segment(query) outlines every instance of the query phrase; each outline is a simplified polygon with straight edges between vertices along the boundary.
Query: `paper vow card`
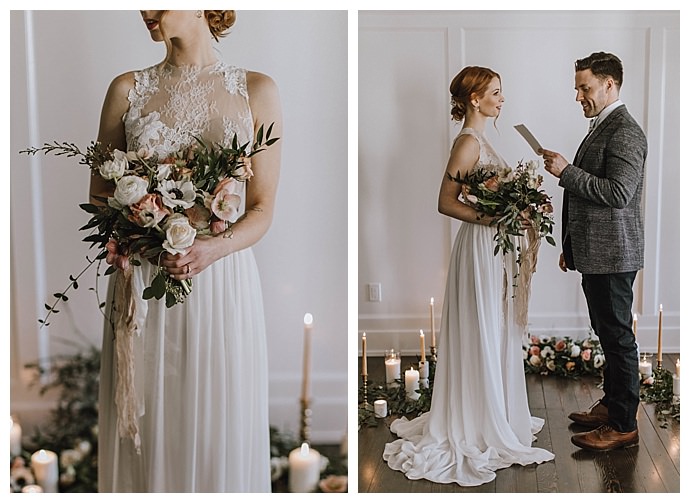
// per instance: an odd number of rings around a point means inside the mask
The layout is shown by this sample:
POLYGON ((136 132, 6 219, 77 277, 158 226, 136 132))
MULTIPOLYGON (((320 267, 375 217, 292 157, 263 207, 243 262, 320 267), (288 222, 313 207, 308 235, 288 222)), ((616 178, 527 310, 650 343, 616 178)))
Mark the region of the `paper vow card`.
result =
POLYGON ((538 141, 524 124, 521 124, 513 126, 518 132, 528 143, 533 150, 537 155, 541 155, 539 151, 543 149, 538 141))

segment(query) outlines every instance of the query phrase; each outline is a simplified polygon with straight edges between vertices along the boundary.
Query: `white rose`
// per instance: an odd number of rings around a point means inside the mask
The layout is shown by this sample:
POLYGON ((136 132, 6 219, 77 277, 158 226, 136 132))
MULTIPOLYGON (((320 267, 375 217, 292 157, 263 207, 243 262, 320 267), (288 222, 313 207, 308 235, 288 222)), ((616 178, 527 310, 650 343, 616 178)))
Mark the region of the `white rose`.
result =
POLYGON ((556 370, 556 366, 554 360, 552 359, 548 359, 546 363, 546 366, 549 371, 553 371, 552 372, 556 370))
POLYGON ((540 357, 536 355, 532 355, 529 360, 529 362, 532 366, 537 367, 538 367, 541 365, 541 361, 540 357))
POLYGON ((131 175, 122 177, 118 182, 114 194, 114 199, 123 206, 127 206, 139 202, 143 196, 147 194, 148 182, 143 178, 133 175, 131 175))
POLYGON ((196 234, 196 230, 191 226, 187 217, 181 214, 177 213, 168 218, 165 225, 166 235, 166 239, 162 245, 165 250, 174 255, 182 252, 193 244, 196 234))
POLYGON ((475 204, 478 202, 478 198, 474 195, 470 194, 466 196, 467 201, 471 203, 475 204))
POLYGON ((594 368, 599 368, 603 366, 605 362, 605 356, 601 354, 596 354, 594 358, 594 368))
POLYGON ((575 344, 574 343, 571 349, 571 355, 570 353, 571 358, 577 358, 580 354, 581 350, 579 346, 575 344))
POLYGON ((546 346, 542 349, 541 354, 544 358, 552 358, 555 354, 553 350, 550 346, 546 346))
POLYGON ((112 180, 121 178, 128 167, 127 155, 122 151, 115 149, 113 152, 113 159, 106 161, 99 167, 99 171, 102 177, 107 180, 112 180))

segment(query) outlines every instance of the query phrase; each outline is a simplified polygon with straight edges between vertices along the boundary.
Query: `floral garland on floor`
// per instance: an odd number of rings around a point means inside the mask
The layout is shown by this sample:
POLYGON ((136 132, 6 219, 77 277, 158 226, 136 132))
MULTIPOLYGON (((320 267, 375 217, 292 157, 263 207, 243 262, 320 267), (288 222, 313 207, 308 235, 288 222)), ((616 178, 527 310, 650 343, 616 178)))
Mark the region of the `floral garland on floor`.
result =
MULTIPOLYGON (((523 346, 523 361, 526 374, 552 375, 569 378, 577 378, 588 375, 602 377, 606 360, 598 337, 590 330, 589 336, 581 340, 576 340, 570 337, 540 337, 533 335, 528 335, 523 346)), ((367 402, 364 402, 365 390, 362 384, 359 389, 359 409, 358 413, 359 427, 377 427, 379 419, 375 415, 371 404, 378 399, 386 399, 389 415, 417 416, 430 410, 435 369, 433 362, 430 366, 429 388, 417 390, 420 396, 416 401, 407 397, 403 383, 398 379, 395 385, 378 384, 369 382, 366 390, 367 402)), ((655 404, 656 414, 662 428, 667 428, 670 419, 680 420, 680 396, 673 396, 673 378, 670 371, 663 369, 655 369, 653 377, 643 380, 641 376, 640 397, 641 401, 655 404)))
POLYGON ((575 340, 570 337, 540 337, 533 335, 528 336, 526 342, 523 346, 523 357, 525 373, 530 374, 553 375, 568 377, 578 377, 584 375, 602 376, 604 366, 606 362, 602 347, 597 337, 591 331, 588 338, 581 340, 575 340))
MULTIPOLYGON (((60 390, 56 408, 51 413, 50 420, 45 427, 37 429, 23 445, 21 453, 15 456, 10 455, 10 492, 21 492, 25 486, 36 484, 35 474, 31 466, 31 454, 39 449, 47 449, 58 454, 59 492, 97 492, 98 426, 98 388, 101 352, 98 348, 92 347, 75 355, 52 359, 48 381, 41 385, 39 392, 43 395, 51 390, 60 390)), ((288 454, 299 445, 296 439, 290 434, 270 426, 271 476, 273 487, 286 487, 289 475, 288 454)), ((341 447, 339 456, 321 457, 321 478, 316 492, 343 492, 347 490, 347 449, 341 447)), ((35 372, 31 385, 36 386, 46 374, 45 365, 32 363, 25 366, 35 372)))

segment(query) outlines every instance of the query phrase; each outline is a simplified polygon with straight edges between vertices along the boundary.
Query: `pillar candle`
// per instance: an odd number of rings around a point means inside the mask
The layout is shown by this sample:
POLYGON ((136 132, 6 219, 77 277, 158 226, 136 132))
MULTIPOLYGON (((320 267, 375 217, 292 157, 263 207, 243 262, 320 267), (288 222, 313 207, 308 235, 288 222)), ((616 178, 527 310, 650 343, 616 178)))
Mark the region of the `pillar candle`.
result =
POLYGON ((366 333, 364 332, 362 336, 362 375, 364 376, 368 375, 367 372, 367 363, 366 342, 366 333))
POLYGON ((307 313, 304 317, 304 328, 303 369, 302 392, 301 396, 302 400, 307 401, 309 398, 310 365, 311 343, 311 337, 313 318, 311 314, 307 313))
POLYGON ((58 466, 58 459, 56 453, 42 449, 33 453, 31 457, 31 467, 34 473, 37 482, 46 493, 58 493, 58 481, 59 477, 58 466))
POLYGON ((662 361, 662 316, 663 308, 660 303, 659 309, 658 332, 658 342, 657 361, 660 365, 662 361))
POLYGON ((24 493, 43 493, 42 489, 39 485, 31 484, 23 487, 21 492, 24 493))
POLYGON ((431 346, 435 348, 436 347, 435 330, 434 309, 434 299, 433 296, 430 300, 431 333, 431 346))
MULTIPOLYGON (((395 384, 396 379, 400 379, 401 365, 401 361, 398 355, 393 355, 395 356, 390 356, 385 359, 386 379, 386 384, 395 384)), ((394 349, 390 351, 394 353, 394 349)))
POLYGON ((416 390, 419 389, 419 372, 413 368, 409 368, 411 369, 405 371, 405 388, 407 397, 413 400, 417 400, 420 396, 416 390))
POLYGON ((645 354, 639 364, 639 371, 642 377, 642 379, 652 376, 652 366, 651 362, 647 361, 646 356, 645 354))
POLYGON ((378 418, 383 418, 387 417, 387 404, 386 400, 383 399, 379 399, 374 401, 374 408, 375 416, 378 418))
POLYGON ((672 384, 673 384, 672 391, 674 396, 680 396, 680 380, 679 376, 675 375, 673 375, 672 384))
POLYGON ((22 446, 21 440, 22 432, 20 424, 17 422, 15 422, 11 415, 10 420, 10 448, 11 456, 17 456, 21 454, 22 446))
POLYGON ((676 366, 676 374, 675 374, 680 380, 680 361, 681 360, 677 359, 676 366))
POLYGON ((425 362, 425 336, 422 329, 421 331, 420 329, 420 340, 421 362, 425 362))
POLYGON ((317 450, 311 449, 305 441, 300 447, 294 449, 289 453, 288 460, 289 471, 288 476, 288 488, 290 493, 304 493, 313 492, 316 488, 320 478, 321 457, 317 450))

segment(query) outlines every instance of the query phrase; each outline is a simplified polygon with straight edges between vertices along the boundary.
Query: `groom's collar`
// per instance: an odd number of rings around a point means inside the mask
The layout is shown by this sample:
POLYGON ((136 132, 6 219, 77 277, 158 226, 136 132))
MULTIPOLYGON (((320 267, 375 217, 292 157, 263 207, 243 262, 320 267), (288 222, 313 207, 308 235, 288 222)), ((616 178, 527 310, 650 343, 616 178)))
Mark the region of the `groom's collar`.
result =
POLYGON ((623 105, 623 102, 619 99, 609 105, 600 112, 596 119, 596 126, 600 125, 607 116, 617 108, 623 105))

